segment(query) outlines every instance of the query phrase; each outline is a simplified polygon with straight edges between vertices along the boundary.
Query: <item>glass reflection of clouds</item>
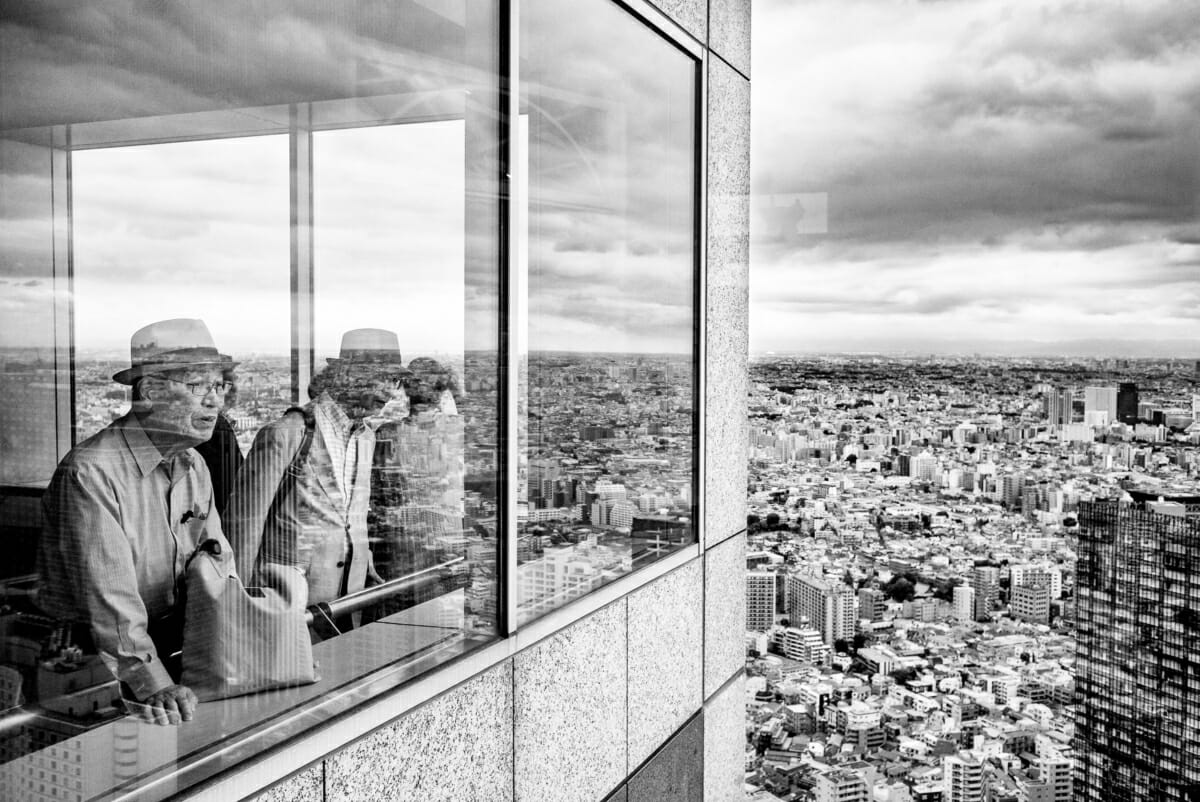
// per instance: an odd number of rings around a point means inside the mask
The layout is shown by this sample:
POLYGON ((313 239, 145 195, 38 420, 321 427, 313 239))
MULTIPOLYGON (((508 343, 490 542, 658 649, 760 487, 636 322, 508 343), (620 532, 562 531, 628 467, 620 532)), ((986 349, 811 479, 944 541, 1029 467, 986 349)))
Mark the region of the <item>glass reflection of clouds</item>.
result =
POLYGON ((365 326, 397 331, 404 356, 463 353, 464 318, 464 126, 461 119, 316 132, 314 136, 314 201, 316 297, 315 322, 317 357, 335 356, 342 331, 365 326))
POLYGON ((522 4, 519 191, 525 198, 516 267, 520 287, 527 287, 523 379, 518 401, 518 619, 528 621, 694 541, 696 210, 696 61, 606 2, 567 8, 547 0, 522 4))
POLYGON ((205 320, 222 348, 239 353, 286 353, 289 348, 288 259, 288 144, 285 136, 262 136, 86 150, 73 153, 74 307, 77 350, 87 353, 125 350, 130 330, 165 317, 198 317, 205 320))

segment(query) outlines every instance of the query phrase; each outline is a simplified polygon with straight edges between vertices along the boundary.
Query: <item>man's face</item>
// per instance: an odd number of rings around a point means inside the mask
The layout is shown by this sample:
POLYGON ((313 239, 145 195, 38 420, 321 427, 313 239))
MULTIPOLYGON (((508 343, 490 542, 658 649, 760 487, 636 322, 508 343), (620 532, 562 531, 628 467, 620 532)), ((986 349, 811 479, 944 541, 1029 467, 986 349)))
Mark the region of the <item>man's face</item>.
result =
POLYGON ((407 396, 394 380, 363 380, 344 390, 337 399, 349 417, 353 420, 377 424, 390 417, 404 417, 407 413, 407 396))
POLYGON ((162 433, 176 435, 179 439, 198 443, 210 440, 223 399, 219 389, 222 384, 222 373, 218 371, 191 370, 147 377, 145 381, 150 383, 143 390, 153 403, 152 411, 144 420, 144 426, 162 433))

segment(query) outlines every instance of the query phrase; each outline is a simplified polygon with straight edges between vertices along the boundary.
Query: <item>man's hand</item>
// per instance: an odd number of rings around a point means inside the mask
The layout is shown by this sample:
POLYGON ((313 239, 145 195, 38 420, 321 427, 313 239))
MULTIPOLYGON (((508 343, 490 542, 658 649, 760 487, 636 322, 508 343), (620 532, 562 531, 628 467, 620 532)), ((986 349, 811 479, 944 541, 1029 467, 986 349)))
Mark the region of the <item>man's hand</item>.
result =
POLYGON ((132 705, 139 713, 144 720, 161 725, 174 725, 191 720, 198 703, 197 697, 188 687, 180 685, 172 685, 151 695, 141 702, 132 705))

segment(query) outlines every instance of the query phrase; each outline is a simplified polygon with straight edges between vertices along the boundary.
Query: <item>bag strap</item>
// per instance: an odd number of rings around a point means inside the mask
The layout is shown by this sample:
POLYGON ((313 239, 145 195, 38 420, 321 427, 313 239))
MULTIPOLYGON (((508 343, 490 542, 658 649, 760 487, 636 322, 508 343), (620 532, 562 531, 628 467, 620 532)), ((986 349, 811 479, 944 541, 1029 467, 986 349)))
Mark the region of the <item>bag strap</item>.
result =
POLYGON ((274 497, 270 506, 268 520, 273 513, 287 482, 295 480, 296 471, 300 469, 307 460, 314 437, 315 429, 315 416, 310 408, 294 406, 285 411, 285 416, 296 412, 303 416, 304 426, 304 432, 298 448, 282 475, 274 497))
POLYGON ((300 445, 288 468, 298 467, 306 461, 313 441, 315 429, 315 416, 311 408, 294 406, 285 411, 285 415, 293 413, 300 413, 303 417, 305 429, 300 445))
POLYGON ((292 493, 298 480, 298 476, 308 458, 315 431, 315 416, 311 409, 294 405, 285 411, 284 418, 296 412, 303 417, 304 429, 300 444, 289 463, 282 473, 279 482, 264 520, 264 528, 272 521, 277 520, 279 507, 292 493))

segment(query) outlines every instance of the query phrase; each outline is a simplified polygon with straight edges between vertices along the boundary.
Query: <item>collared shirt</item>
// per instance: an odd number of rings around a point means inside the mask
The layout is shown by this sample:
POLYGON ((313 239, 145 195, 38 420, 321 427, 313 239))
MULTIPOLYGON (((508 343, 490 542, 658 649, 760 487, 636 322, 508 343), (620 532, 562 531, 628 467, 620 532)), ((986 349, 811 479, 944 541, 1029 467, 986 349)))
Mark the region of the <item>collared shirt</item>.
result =
POLYGON ((164 459, 135 416, 128 414, 73 449, 59 465, 44 496, 45 526, 39 547, 40 601, 49 613, 61 618, 89 623, 98 651, 140 700, 173 683, 148 632, 148 623, 170 612, 177 602, 177 580, 196 545, 208 536, 224 541, 207 467, 192 449, 164 459))
POLYGON ((359 454, 360 438, 354 436, 359 425, 347 416, 344 410, 324 392, 312 406, 316 424, 320 430, 330 457, 335 482, 345 501, 345 507, 339 511, 345 513, 348 508, 355 477, 358 473, 360 459, 370 459, 370 455, 359 454))

